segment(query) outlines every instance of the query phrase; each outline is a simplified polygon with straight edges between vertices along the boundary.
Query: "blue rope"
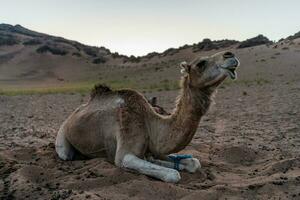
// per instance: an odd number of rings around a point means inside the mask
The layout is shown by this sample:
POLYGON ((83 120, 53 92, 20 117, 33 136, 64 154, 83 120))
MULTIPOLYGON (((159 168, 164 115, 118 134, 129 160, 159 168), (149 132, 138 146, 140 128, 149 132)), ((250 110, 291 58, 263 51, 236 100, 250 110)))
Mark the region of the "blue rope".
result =
POLYGON ((174 169, 179 170, 179 168, 180 160, 190 158, 192 158, 192 155, 188 154, 178 155, 174 155, 174 154, 172 155, 168 155, 168 158, 171 159, 174 163, 174 169))

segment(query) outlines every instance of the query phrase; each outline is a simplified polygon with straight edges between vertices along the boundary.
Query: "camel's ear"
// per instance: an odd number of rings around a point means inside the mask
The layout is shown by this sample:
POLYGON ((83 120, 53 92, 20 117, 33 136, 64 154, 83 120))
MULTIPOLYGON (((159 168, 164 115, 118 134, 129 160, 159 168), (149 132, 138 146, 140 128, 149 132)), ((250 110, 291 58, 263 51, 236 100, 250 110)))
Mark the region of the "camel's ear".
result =
POLYGON ((190 69, 191 67, 185 60, 183 63, 182 61, 180 65, 181 69, 181 73, 185 75, 186 74, 190 73, 190 69))

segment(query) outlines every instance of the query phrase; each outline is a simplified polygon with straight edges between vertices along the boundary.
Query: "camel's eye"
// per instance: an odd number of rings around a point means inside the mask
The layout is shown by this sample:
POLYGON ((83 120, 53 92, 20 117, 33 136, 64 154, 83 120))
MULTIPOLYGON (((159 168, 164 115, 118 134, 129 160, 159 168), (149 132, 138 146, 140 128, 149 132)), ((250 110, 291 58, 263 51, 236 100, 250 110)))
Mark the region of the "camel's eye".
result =
POLYGON ((205 60, 201 60, 201 61, 196 64, 198 65, 196 65, 201 72, 204 71, 205 67, 206 67, 207 61, 205 60))

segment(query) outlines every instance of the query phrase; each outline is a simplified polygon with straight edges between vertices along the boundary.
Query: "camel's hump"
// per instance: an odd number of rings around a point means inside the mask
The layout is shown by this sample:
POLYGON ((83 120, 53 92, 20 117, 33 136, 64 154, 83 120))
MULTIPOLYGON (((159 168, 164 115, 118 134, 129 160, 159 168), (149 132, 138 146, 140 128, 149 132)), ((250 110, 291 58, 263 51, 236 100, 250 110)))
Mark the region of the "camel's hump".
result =
POLYGON ((109 87, 103 84, 96 84, 92 90, 90 94, 90 97, 93 98, 99 95, 107 94, 108 93, 112 92, 112 89, 109 87))

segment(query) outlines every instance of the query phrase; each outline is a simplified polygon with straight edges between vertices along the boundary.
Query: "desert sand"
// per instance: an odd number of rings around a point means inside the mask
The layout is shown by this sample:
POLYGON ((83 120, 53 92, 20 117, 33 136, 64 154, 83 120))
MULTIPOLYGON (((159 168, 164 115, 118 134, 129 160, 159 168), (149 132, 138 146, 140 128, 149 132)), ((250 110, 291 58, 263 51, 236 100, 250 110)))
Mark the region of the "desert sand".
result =
MULTIPOLYGON (((206 116, 202 118, 196 134, 188 147, 180 153, 191 154, 200 160, 203 168, 195 174, 181 172, 182 180, 176 184, 165 183, 146 176, 119 169, 102 158, 73 161, 62 161, 57 156, 54 147, 55 137, 60 125, 75 108, 88 100, 89 95, 76 93, 66 94, 45 94, 8 96, 0 94, 0 199, 7 199, 168 199, 172 200, 179 199, 185 200, 200 199, 300 199, 300 59, 300 40, 285 41, 270 45, 262 45, 248 48, 238 49, 234 46, 206 51, 193 52, 191 47, 179 50, 175 55, 157 56, 145 60, 137 64, 98 66, 88 63, 83 79, 97 72, 103 77, 109 77, 113 80, 128 79, 135 83, 149 85, 157 82, 160 92, 154 88, 144 94, 149 97, 157 96, 159 104, 169 111, 173 109, 178 90, 160 87, 161 80, 170 83, 179 79, 180 75, 178 65, 179 61, 190 60, 195 56, 212 54, 218 51, 229 49, 235 53, 242 63, 238 71, 238 78, 235 82, 227 81, 219 87, 213 104, 206 116)), ((31 57, 6 57, 8 49, 2 48, 0 70, 8 72, 0 79, 1 86, 28 86, 52 83, 59 84, 78 78, 82 73, 80 66, 84 61, 77 62, 69 56, 37 55, 30 53, 31 57), (42 67, 29 64, 39 62, 43 63, 49 59, 67 69, 69 65, 76 62, 74 74, 65 73, 72 78, 64 77, 59 68, 53 68, 47 64, 47 68, 54 70, 49 76, 42 71, 42 67), (26 74, 27 66, 32 73, 26 74), (25 61, 24 70, 20 67, 25 61), (65 81, 56 79, 61 76, 65 81), (8 65, 11 70, 4 70, 8 65), (5 81, 3 77, 11 77, 5 81)))
MULTIPOLYGON (((151 199, 293 199, 300 199, 300 145, 299 134, 300 86, 299 81, 291 84, 265 84, 261 86, 248 86, 232 85, 219 89, 215 102, 208 114, 204 117, 192 142, 182 153, 188 153, 199 159, 204 167, 197 174, 181 173, 183 179, 177 184, 168 184, 143 175, 135 174, 117 168, 102 158, 80 161, 61 161, 56 155, 53 144, 57 130, 62 122, 74 108, 87 100, 88 96, 73 94, 39 95, 10 97, 6 96, 0 97, 1 115, 0 156, 0 188, 2 199, 151 199)), ((177 92, 160 92, 150 94, 158 97, 162 105, 170 110, 177 92)))

